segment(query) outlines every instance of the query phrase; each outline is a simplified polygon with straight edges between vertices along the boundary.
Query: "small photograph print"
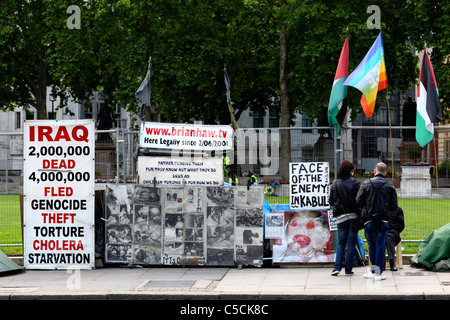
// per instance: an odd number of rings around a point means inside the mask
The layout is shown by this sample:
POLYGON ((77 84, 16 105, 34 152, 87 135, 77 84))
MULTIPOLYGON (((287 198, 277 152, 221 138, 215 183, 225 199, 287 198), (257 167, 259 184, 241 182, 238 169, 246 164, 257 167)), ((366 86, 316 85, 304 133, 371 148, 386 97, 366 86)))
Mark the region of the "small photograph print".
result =
POLYGON ((250 245, 248 246, 247 247, 247 264, 250 265, 262 265, 263 261, 263 247, 261 246, 254 246, 250 245))
POLYGON ((164 243, 164 255, 173 256, 173 255, 180 256, 184 255, 184 251, 185 245, 184 243, 174 242, 169 241, 164 243))
POLYGON ((108 224, 129 224, 133 223, 133 215, 129 212, 127 210, 127 206, 125 205, 106 205, 106 219, 108 224))
POLYGON ((180 214, 183 210, 183 189, 166 189, 164 199, 165 197, 165 211, 168 212, 180 212, 180 214))
POLYGON ((185 226, 188 228, 204 228, 204 215, 202 214, 187 214, 185 217, 185 226))
POLYGON ((207 265, 214 266, 230 266, 234 265, 234 249, 212 249, 208 248, 207 251, 207 265))
POLYGON ((132 233, 131 226, 129 225, 108 225, 106 228, 106 243, 109 244, 131 244, 133 239, 132 237, 132 233))
POLYGON ((217 226, 215 227, 209 227, 207 237, 207 248, 234 248, 234 227, 227 227, 217 226))
POLYGON ((263 229, 261 228, 236 228, 236 237, 237 235, 236 243, 238 244, 251 245, 263 245, 263 229))
POLYGON ((134 222, 139 224, 144 223, 146 223, 154 225, 161 225, 161 212, 160 207, 156 206, 139 205, 135 205, 134 208, 134 222))
POLYGON ((135 188, 133 196, 133 203, 136 204, 155 205, 155 206, 159 205, 160 201, 160 189, 154 187, 150 187, 138 185, 135 188))
POLYGON ((136 223, 134 226, 134 233, 133 244, 143 244, 148 245, 157 246, 161 247, 162 229, 160 225, 154 225, 146 223, 140 224, 136 223))
POLYGON ((207 196, 207 205, 210 206, 229 206, 234 207, 234 189, 230 187, 207 187, 207 192, 206 190, 207 196))
POLYGON ((185 255, 187 258, 190 257, 200 257, 204 256, 204 248, 203 243, 193 242, 186 242, 185 245, 185 255))
POLYGON ((264 223, 264 213, 262 209, 263 208, 247 208, 245 209, 236 209, 236 226, 241 227, 241 226, 252 227, 263 227, 264 223))
POLYGON ((134 258, 133 263, 137 264, 156 265, 161 263, 161 247, 154 246, 148 245, 135 245, 134 248, 134 258))
POLYGON ((233 226, 235 222, 234 221, 234 216, 235 212, 233 208, 227 207, 208 207, 207 210, 207 223, 208 227, 213 226, 233 226))
POLYGON ((261 207, 263 206, 264 198, 264 190, 262 190, 262 188, 257 187, 253 187, 249 190, 248 191, 246 187, 240 187, 236 188, 236 205, 238 208, 261 207))
POLYGON ((133 252, 132 245, 120 245, 108 244, 106 247, 106 261, 109 262, 131 262, 133 257, 133 252))
POLYGON ((184 228, 184 218, 183 214, 166 214, 165 217, 165 227, 173 228, 177 228, 181 229, 184 228))
POLYGON ((203 230, 205 229, 199 228, 194 228, 192 229, 188 228, 184 230, 185 232, 185 241, 203 242, 204 237, 203 230))
POLYGON ((110 204, 127 205, 127 210, 130 211, 131 201, 133 194, 133 187, 124 185, 120 185, 108 184, 107 186, 106 184, 105 195, 105 204, 110 204))
POLYGON ((198 187, 187 187, 184 192, 184 196, 183 211, 186 212, 199 213, 203 212, 202 207, 202 198, 202 188, 198 187))

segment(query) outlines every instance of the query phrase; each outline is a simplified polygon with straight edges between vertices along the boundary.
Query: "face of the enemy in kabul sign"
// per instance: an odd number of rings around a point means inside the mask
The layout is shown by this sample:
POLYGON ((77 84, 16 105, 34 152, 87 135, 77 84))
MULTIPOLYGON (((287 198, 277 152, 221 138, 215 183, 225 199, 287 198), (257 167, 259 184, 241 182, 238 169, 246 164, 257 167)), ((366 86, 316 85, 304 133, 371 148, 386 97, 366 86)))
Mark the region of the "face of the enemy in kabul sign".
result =
POLYGON ((320 212, 308 211, 297 212, 292 215, 286 225, 286 238, 289 254, 297 254, 300 261, 305 262, 317 262, 328 261, 323 251, 330 237, 330 233, 327 225, 324 224, 320 212))

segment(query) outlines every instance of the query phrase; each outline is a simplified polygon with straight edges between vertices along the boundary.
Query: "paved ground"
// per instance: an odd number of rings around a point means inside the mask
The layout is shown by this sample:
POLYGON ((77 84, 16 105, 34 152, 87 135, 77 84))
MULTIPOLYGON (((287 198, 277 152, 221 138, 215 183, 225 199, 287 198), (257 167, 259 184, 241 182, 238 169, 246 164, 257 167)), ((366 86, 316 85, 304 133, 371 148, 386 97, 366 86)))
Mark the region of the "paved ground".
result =
POLYGON ((308 267, 282 268, 277 267, 267 268, 249 268, 173 267, 143 268, 114 267, 100 268, 93 270, 28 270, 12 273, 0 274, 0 300, 39 300, 43 299, 72 300, 124 300, 128 299, 139 300, 276 300, 364 300, 369 299, 394 300, 450 300, 450 273, 437 273, 405 266, 397 272, 385 271, 386 280, 380 281, 365 279, 362 275, 367 271, 367 267, 355 267, 353 276, 340 275, 336 277, 330 275, 332 268, 312 268, 308 267))

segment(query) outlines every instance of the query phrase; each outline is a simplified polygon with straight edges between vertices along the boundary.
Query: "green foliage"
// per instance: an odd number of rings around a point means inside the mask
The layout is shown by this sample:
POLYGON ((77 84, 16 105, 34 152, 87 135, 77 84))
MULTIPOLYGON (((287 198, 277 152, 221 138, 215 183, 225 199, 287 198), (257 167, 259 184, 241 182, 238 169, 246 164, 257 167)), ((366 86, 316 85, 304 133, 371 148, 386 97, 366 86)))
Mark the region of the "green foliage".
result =
MULTIPOLYGON (((92 92, 101 90, 112 101, 134 114, 139 108, 134 94, 146 72, 148 58, 152 56, 152 105, 163 121, 184 122, 194 119, 209 122, 230 123, 226 102, 222 68, 226 65, 232 86, 231 96, 237 119, 244 110, 264 112, 267 107, 279 111, 279 55, 280 21, 287 25, 289 92, 290 115, 299 110, 311 117, 323 118, 326 114, 332 83, 347 27, 350 44, 349 73, 357 66, 377 36, 378 30, 368 30, 366 22, 370 15, 366 12, 367 6, 376 4, 380 7, 389 91, 409 89, 418 77, 418 59, 411 46, 421 49, 425 43, 433 49, 432 58, 444 109, 448 106, 450 79, 449 64, 444 63, 449 51, 449 39, 450 6, 447 2, 426 0, 376 1, 358 1, 292 0, 284 1, 284 10, 280 10, 281 2, 272 0, 251 1, 157 0, 118 1, 114 0, 51 0, 20 1, 4 0, 0 8, 0 108, 4 110, 17 106, 36 106, 40 118, 45 117, 45 88, 50 85, 64 103, 69 94, 79 102, 87 101, 92 92), (70 15, 66 11, 69 5, 78 5, 81 11, 81 29, 67 29, 66 22, 70 15)), ((362 111, 358 102, 362 93, 349 87, 348 96, 353 117, 362 111)), ((379 92, 378 99, 386 99, 386 92, 379 92)))

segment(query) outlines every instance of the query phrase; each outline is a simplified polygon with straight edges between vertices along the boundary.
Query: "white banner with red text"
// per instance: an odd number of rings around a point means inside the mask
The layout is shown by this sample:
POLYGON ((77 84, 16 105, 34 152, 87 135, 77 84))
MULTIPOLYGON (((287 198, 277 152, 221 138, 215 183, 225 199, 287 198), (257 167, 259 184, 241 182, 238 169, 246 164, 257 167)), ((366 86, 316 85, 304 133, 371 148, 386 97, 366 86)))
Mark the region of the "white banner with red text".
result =
POLYGON ((24 215, 23 224, 24 252, 24 267, 30 269, 66 269, 75 267, 85 269, 90 269, 95 265, 94 230, 94 187, 95 145, 94 124, 93 120, 33 120, 25 121, 24 130, 24 215))

